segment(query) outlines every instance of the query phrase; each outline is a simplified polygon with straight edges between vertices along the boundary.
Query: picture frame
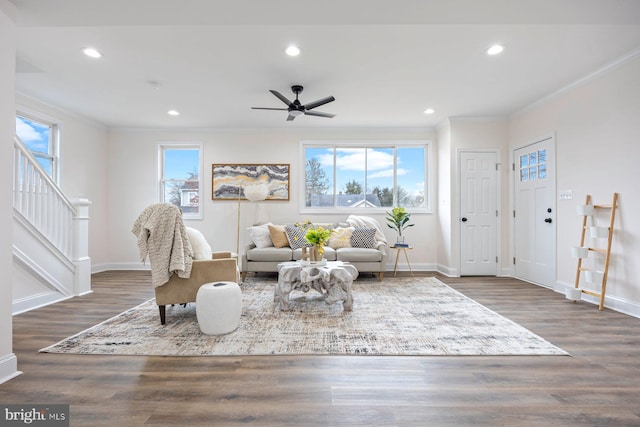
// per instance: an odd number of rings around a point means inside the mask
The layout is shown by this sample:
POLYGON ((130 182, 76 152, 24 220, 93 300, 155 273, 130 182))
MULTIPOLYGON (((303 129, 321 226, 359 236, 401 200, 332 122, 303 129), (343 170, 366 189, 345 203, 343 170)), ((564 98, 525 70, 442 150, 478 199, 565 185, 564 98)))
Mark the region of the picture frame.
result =
POLYGON ((212 164, 212 200, 247 200, 243 191, 244 187, 259 183, 266 183, 270 189, 266 201, 288 201, 290 197, 290 164, 212 164))

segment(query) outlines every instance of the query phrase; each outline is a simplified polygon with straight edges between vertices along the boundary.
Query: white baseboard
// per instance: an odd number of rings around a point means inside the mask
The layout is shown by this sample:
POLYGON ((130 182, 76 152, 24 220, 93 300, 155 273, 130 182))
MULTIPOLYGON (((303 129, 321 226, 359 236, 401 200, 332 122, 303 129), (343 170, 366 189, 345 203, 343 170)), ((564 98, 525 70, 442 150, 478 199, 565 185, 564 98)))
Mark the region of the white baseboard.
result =
POLYGON ((17 358, 14 353, 10 353, 0 359, 0 384, 4 383, 22 374, 22 372, 17 370, 17 358))
POLYGON ((131 263, 109 263, 93 265, 92 268, 92 274, 106 271, 117 270, 137 270, 150 271, 151 269, 150 265, 148 262, 144 264, 140 262, 135 262, 131 263))
POLYGON ((449 267, 439 264, 438 263, 436 270, 438 272, 448 277, 460 277, 459 272, 457 268, 449 267))
POLYGON ((502 268, 499 274, 499 277, 513 277, 514 275, 514 271, 513 267, 510 267, 506 268, 502 268))
MULTIPOLYGON (((605 299, 604 306, 609 309, 629 315, 640 319, 640 304, 618 297, 605 295, 605 299)), ((567 288, 574 288, 574 283, 556 282, 553 290, 564 295, 567 288)), ((583 293, 580 300, 599 306, 599 298, 589 295, 583 293)))
POLYGON ((12 303, 12 314, 15 315, 65 300, 73 297, 71 296, 66 296, 58 292, 53 291, 51 292, 45 292, 38 294, 15 300, 12 303))

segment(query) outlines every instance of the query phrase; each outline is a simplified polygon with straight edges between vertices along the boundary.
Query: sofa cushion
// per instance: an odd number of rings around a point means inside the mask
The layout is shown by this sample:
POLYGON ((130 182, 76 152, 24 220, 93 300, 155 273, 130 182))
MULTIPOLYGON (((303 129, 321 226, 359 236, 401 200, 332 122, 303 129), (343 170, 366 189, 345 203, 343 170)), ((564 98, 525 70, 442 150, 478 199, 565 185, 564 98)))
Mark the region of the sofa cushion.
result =
POLYGON ((382 261, 383 254, 379 251, 375 249, 365 248, 355 248, 341 248, 336 250, 336 258, 338 261, 351 262, 378 262, 382 261))
POLYGON ((256 246, 256 247, 261 248, 272 247, 273 245, 269 232, 268 225, 271 223, 267 223, 262 225, 250 227, 247 228, 247 231, 251 239, 256 246))
POLYGON ((365 228, 355 227, 351 239, 351 246, 355 248, 375 248, 375 240, 376 228, 365 228))
POLYGON ((328 246, 334 249, 342 248, 347 247, 351 247, 351 240, 354 229, 354 227, 345 227, 347 228, 337 227, 334 231, 328 242, 328 246))
POLYGON ((269 224, 268 227, 269 233, 274 247, 279 248, 286 247, 290 247, 289 243, 285 229, 284 225, 275 225, 269 224))
MULTIPOLYGON (((324 247, 325 251, 323 257, 325 259, 328 261, 336 261, 336 250, 330 247, 326 246, 324 247)), ((300 260, 302 256, 302 250, 303 249, 300 248, 293 250, 293 260, 296 261, 300 260)))
POLYGON ((268 262, 277 262, 292 261, 292 249, 288 247, 282 248, 277 248, 273 247, 259 248, 257 247, 250 250, 246 253, 247 260, 251 261, 268 262))
POLYGON ((310 247, 313 245, 305 240, 306 228, 304 227, 299 227, 295 225, 287 224, 285 227, 285 232, 286 232, 290 247, 293 249, 297 249, 305 246, 310 247))

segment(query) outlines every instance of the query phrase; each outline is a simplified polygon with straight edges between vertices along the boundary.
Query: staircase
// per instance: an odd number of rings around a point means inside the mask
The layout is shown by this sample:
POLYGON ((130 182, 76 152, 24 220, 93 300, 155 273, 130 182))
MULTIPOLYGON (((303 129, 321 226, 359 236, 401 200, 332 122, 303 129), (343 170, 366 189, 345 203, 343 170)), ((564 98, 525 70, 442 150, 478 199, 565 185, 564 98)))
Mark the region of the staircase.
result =
POLYGON ((88 211, 91 203, 85 199, 70 200, 44 170, 26 146, 16 136, 14 140, 13 217, 13 315, 72 297, 91 292, 91 260, 88 256, 88 211))

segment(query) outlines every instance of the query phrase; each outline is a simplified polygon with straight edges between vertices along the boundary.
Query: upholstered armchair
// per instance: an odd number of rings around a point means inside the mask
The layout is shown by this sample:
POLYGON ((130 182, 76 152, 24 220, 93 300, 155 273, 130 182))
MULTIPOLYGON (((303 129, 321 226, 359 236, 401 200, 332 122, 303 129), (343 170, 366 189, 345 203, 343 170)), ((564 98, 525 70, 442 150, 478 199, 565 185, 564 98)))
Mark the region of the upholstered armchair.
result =
POLYGON ((169 281, 163 285, 155 288, 156 302, 159 308, 160 320, 163 325, 166 323, 166 305, 175 304, 183 304, 196 301, 196 295, 198 290, 204 283, 222 281, 239 282, 239 274, 237 266, 237 258, 230 252, 213 252, 212 259, 206 260, 193 260, 190 278, 186 279, 181 278, 176 274, 171 275, 169 281))
POLYGON ((212 252, 211 247, 199 230, 184 226, 182 213, 178 207, 168 203, 157 203, 146 207, 133 224, 131 231, 138 237, 138 246, 143 263, 148 256, 151 267, 151 277, 159 309, 161 325, 166 323, 166 304, 184 304, 196 301, 197 290, 205 283, 221 281, 239 282, 237 255, 227 252, 212 252))

